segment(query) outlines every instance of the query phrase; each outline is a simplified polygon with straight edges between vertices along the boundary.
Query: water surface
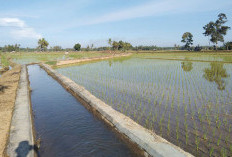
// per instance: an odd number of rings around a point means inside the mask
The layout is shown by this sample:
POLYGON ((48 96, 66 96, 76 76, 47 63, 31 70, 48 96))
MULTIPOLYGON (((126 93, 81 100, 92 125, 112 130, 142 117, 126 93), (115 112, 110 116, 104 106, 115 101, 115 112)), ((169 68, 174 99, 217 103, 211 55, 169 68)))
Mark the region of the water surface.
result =
MULTIPOLYGON (((93 63, 76 65, 68 67, 63 67, 55 69, 60 73, 70 78, 79 84, 83 86, 97 97, 104 101, 115 109, 130 117, 137 122, 151 130, 187 151, 197 156, 208 156, 212 149, 215 156, 219 156, 223 152, 232 153, 232 83, 232 64, 221 62, 222 57, 212 56, 205 57, 201 59, 208 62, 197 62, 174 60, 147 59, 140 55, 136 55, 130 58, 107 60, 93 63)), ((194 59, 198 60, 200 59, 193 56, 194 59)), ((158 56, 154 53, 153 57, 158 56)), ((150 53, 149 57, 153 56, 150 53)))
POLYGON ((118 156, 136 156, 124 143, 117 138, 114 132, 101 121, 95 117, 84 107, 69 93, 57 82, 47 75, 47 73, 37 65, 28 66, 29 79, 32 91, 31 96, 32 105, 34 116, 34 120, 37 139, 41 138, 41 146, 39 150, 39 156, 46 156, 50 157, 53 156, 65 157, 70 156, 84 156, 82 157, 91 156, 107 157, 118 156))

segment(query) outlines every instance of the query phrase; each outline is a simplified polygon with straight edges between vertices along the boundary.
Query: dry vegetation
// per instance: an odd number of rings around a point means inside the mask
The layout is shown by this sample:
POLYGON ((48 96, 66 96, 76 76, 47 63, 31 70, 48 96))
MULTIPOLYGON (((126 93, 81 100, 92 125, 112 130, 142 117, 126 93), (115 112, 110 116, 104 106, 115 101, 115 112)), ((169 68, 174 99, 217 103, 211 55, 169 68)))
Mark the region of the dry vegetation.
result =
POLYGON ((9 135, 9 131, 11 120, 12 115, 14 107, 15 100, 18 84, 20 77, 21 66, 16 66, 11 70, 4 73, 0 78, 0 122, 0 156, 2 156, 5 154, 3 153, 6 145, 7 139, 9 135))

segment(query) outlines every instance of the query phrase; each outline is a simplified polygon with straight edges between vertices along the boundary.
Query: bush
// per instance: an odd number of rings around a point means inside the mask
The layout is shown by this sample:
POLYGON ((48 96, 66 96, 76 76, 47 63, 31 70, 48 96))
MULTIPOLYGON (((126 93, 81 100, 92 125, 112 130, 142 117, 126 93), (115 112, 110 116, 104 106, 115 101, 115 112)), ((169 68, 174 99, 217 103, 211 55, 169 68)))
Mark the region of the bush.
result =
POLYGON ((202 50, 202 46, 201 48, 199 45, 195 47, 194 50, 195 51, 201 51, 202 50))

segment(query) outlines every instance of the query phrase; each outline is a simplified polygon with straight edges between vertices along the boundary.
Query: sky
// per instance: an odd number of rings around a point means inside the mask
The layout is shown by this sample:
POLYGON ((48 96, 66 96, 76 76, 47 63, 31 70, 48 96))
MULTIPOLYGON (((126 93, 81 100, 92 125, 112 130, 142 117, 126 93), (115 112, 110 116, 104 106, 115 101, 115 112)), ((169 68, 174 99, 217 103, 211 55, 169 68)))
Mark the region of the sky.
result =
MULTIPOLYGON (((209 39, 203 35, 203 26, 211 21, 215 21, 219 13, 225 13, 229 21, 225 24, 232 28, 232 0, 64 0, 0 0, 0 47, 9 44, 19 44, 23 47, 37 47, 38 38, 44 38, 49 42, 49 46, 54 46, 58 45, 64 48, 72 48, 75 43, 79 43, 84 47, 93 43, 95 47, 103 46, 107 46, 107 40, 111 38, 116 41, 122 40, 132 43, 133 46, 144 45, 155 45, 164 47, 167 46, 182 45, 181 38, 184 32, 191 32, 193 35, 194 45, 209 45, 209 39)), ((228 33, 225 37, 225 41, 232 41, 232 29, 228 33)))

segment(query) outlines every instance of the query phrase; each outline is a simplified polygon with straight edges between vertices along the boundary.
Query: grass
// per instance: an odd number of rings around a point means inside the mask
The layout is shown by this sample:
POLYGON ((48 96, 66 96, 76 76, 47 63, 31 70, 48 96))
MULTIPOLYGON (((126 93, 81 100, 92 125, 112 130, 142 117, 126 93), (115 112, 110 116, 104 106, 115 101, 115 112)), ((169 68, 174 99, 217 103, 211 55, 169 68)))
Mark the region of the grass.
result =
MULTIPOLYGON (((232 97, 230 93, 232 92, 232 83, 231 79, 232 73, 232 67, 230 63, 222 63, 232 61, 232 54, 227 52, 215 53, 172 52, 160 53, 152 53, 135 54, 131 57, 114 59, 97 62, 91 62, 91 64, 80 64, 73 66, 57 68, 57 71, 63 74, 84 87, 96 96, 109 104, 115 109, 129 116, 137 122, 147 128, 154 131, 158 134, 177 145, 181 144, 182 148, 195 155, 199 153, 203 156, 221 156, 221 151, 217 146, 224 147, 228 152, 232 142, 230 119, 227 117, 232 115, 232 97), (214 78, 214 81, 205 78, 205 69, 209 69, 209 78, 214 78), (225 82, 225 89, 219 90, 218 86, 220 82, 225 82), (227 77, 216 76, 225 70, 228 73, 227 77), (191 65, 192 68, 182 67, 186 65, 191 65), (161 59, 146 59, 148 58, 163 58, 161 59), (184 64, 181 62, 187 58, 184 64), (212 68, 211 62, 215 63, 212 68), (169 58, 177 60, 169 60, 169 58), (220 62, 220 66, 216 65, 220 62), (228 138, 227 142, 224 138, 228 138)), ((58 59, 72 59, 92 57, 109 55, 110 54, 96 52, 80 53, 72 52, 67 55, 63 53, 41 53, 35 54, 33 53, 10 54, 9 57, 22 63, 37 61, 43 61, 53 66, 58 59)))
POLYGON ((6 55, 1 54, 1 65, 4 67, 9 67, 10 63, 9 60, 8 60, 6 55))
POLYGON ((66 54, 63 52, 41 52, 37 53, 27 52, 19 52, 17 53, 7 53, 6 55, 10 58, 15 62, 19 64, 27 64, 35 62, 40 62, 55 61, 71 59, 92 58, 95 57, 100 57, 109 55, 109 53, 93 52, 70 52, 67 54, 66 54))
POLYGON ((56 65, 57 61, 49 61, 44 63, 47 63, 45 64, 52 65, 56 65))

